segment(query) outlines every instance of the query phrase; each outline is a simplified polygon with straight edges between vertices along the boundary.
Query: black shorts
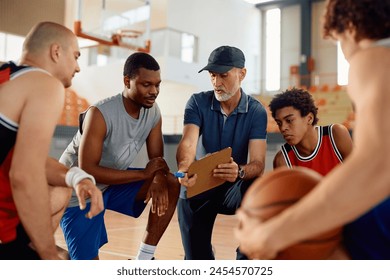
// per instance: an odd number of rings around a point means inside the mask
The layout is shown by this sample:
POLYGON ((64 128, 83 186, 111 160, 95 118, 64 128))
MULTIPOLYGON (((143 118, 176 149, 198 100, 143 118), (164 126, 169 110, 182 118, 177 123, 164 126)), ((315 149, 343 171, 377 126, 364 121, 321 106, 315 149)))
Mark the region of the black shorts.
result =
MULTIPOLYGON (((179 224, 186 260, 214 260, 215 258, 211 242, 212 240, 212 233, 215 221, 218 214, 230 215, 234 215, 241 204, 243 197, 253 180, 237 180, 235 183, 227 182, 217 187, 193 197, 189 199, 180 198, 177 207, 179 224)), ((247 259, 238 249, 236 259, 247 259)))
POLYGON ((29 245, 30 243, 30 239, 20 223, 17 228, 17 235, 16 239, 8 243, 0 244, 0 260, 39 260, 40 258, 36 251, 32 249, 29 245))

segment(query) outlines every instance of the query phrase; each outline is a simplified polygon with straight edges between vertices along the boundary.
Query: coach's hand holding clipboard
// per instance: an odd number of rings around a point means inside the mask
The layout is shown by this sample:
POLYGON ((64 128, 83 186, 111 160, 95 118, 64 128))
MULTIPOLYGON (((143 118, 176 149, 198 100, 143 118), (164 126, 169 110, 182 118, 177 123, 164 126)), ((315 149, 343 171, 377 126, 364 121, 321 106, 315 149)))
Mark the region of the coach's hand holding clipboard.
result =
MULTIPOLYGON (((229 179, 226 176, 223 172, 219 173, 214 173, 214 170, 221 164, 227 164, 232 163, 231 152, 232 154, 232 149, 229 147, 208 155, 203 158, 193 162, 189 167, 187 173, 176 172, 176 175, 178 178, 183 177, 179 180, 182 185, 187 186, 187 198, 190 198, 213 188, 220 185, 229 179)), ((237 178, 235 174, 232 176, 232 180, 237 178)))

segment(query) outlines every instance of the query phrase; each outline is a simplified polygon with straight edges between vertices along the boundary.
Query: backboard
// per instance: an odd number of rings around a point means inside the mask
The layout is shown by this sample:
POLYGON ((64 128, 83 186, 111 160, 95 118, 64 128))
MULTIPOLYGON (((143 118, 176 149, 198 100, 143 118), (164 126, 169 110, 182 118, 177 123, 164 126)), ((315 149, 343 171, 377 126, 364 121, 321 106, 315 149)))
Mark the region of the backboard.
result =
POLYGON ((139 51, 150 52, 150 0, 78 0, 78 12, 77 19, 74 23, 74 32, 79 37, 95 41, 99 44, 110 46, 117 46, 139 51))

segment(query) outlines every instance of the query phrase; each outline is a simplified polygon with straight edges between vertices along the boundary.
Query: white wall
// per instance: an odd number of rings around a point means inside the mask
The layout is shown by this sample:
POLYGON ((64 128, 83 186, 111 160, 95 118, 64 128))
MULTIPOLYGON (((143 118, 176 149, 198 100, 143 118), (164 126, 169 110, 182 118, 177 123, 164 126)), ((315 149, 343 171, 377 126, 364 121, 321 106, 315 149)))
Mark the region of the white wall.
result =
MULTIPOLYGON (((182 118, 186 102, 192 93, 212 89, 207 71, 198 74, 199 69, 207 64, 208 57, 212 50, 221 45, 231 45, 242 49, 246 57, 247 76, 243 83, 244 90, 250 94, 259 92, 260 76, 260 11, 252 5, 240 0, 163 0, 165 1, 155 0, 151 2, 152 8, 151 29, 168 28, 196 35, 199 39, 199 46, 198 61, 194 63, 186 63, 177 58, 170 56, 167 51, 162 51, 170 42, 165 42, 161 45, 152 42, 152 54, 160 64, 162 71, 162 82, 160 95, 157 101, 166 120, 163 124, 164 133, 182 133, 182 118)), ((72 88, 91 103, 120 92, 123 88, 122 75, 122 70, 125 59, 114 59, 106 67, 87 66, 86 59, 88 52, 84 50, 80 59, 82 71, 75 76, 72 88)), ((69 9, 74 12, 74 6, 69 9)))
POLYGON ((123 67, 124 61, 119 60, 108 65, 103 67, 95 66, 91 66, 85 67, 81 66, 81 72, 76 74, 73 80, 72 88, 81 96, 87 99, 89 103, 94 103, 103 98, 114 95, 123 91, 123 67))
MULTIPOLYGON (((260 62, 259 56, 260 50, 260 11, 252 5, 240 0, 168 0, 168 27, 193 34, 199 37, 199 62, 195 64, 197 71, 207 64, 208 57, 212 50, 222 45, 231 45, 240 48, 244 53, 246 57, 246 66, 248 70, 248 74, 243 84, 244 89, 250 93, 259 92, 258 83, 254 83, 259 80, 259 70, 258 66, 260 62)), ((187 75, 197 85, 203 90, 210 89, 210 83, 207 73, 198 74, 196 70, 192 72, 183 72, 182 75, 187 75)))

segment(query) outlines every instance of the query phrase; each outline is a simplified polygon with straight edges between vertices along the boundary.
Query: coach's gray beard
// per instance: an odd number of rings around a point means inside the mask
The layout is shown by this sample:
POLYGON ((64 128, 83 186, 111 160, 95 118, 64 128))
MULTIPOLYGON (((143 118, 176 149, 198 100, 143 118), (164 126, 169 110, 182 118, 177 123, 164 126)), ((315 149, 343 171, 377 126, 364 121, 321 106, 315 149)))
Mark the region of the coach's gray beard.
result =
POLYGON ((229 100, 234 94, 235 93, 231 93, 227 92, 229 93, 225 93, 221 95, 219 95, 215 93, 215 96, 218 101, 223 102, 229 100))

